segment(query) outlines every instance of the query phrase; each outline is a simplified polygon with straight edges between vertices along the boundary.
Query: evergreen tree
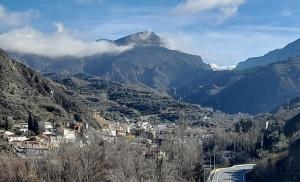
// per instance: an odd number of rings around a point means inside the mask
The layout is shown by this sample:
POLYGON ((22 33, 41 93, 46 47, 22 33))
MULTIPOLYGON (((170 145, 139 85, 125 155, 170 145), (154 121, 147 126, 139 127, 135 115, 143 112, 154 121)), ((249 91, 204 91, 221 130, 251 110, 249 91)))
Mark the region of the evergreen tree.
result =
POLYGON ((9 117, 6 117, 5 122, 5 130, 7 131, 12 129, 14 124, 13 123, 13 119, 9 117))
POLYGON ((9 130, 8 129, 8 120, 6 116, 5 121, 5 131, 9 130))
POLYGON ((30 112, 28 119, 28 130, 33 131, 34 131, 34 120, 32 115, 30 112))
POLYGON ((39 123, 37 118, 35 116, 33 124, 33 131, 35 134, 39 134, 39 123))

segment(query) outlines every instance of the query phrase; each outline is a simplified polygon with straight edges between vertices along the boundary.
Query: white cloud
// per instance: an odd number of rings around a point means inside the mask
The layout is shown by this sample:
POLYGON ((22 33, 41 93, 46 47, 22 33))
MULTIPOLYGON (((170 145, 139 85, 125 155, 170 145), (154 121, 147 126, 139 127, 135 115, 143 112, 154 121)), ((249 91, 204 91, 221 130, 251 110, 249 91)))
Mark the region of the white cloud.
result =
POLYGON ((288 17, 294 16, 296 14, 300 13, 300 9, 283 9, 280 13, 281 16, 288 17))
POLYGON ((2 24, 2 26, 15 27, 25 25, 29 23, 33 18, 37 18, 39 14, 37 11, 33 10, 23 11, 24 12, 16 11, 11 11, 7 10, 4 6, 0 4, 0 24, 2 24))
POLYGON ((76 30, 72 32, 78 37, 80 37, 83 39, 95 39, 104 38, 100 36, 105 34, 105 38, 113 39, 117 39, 123 36, 126 36, 133 33, 146 30, 153 31, 147 27, 149 26, 144 25, 145 22, 135 21, 131 19, 130 18, 131 22, 111 21, 107 23, 99 24, 95 23, 91 25, 89 25, 85 27, 80 27, 82 28, 79 32, 76 30), (84 34, 81 33, 84 32, 84 34))
POLYGON ((199 13, 207 11, 217 10, 222 13, 221 14, 221 18, 224 19, 230 18, 236 14, 240 6, 241 5, 245 3, 245 0, 185 0, 177 6, 174 11, 179 14, 192 14, 199 13))
POLYGON ((111 53, 119 53, 126 50, 131 48, 131 46, 118 46, 112 43, 106 41, 94 42, 87 42, 73 38, 72 36, 68 34, 62 24, 58 23, 57 25, 58 32, 48 35, 38 31, 31 28, 24 28, 8 32, 0 35, 0 45, 2 49, 9 51, 14 51, 22 53, 30 53, 44 56, 53 57, 71 56, 80 57, 88 56, 96 54, 111 53))
POLYGON ((63 24, 64 23, 58 22, 54 22, 53 24, 56 28, 58 33, 68 33, 65 28, 63 24))

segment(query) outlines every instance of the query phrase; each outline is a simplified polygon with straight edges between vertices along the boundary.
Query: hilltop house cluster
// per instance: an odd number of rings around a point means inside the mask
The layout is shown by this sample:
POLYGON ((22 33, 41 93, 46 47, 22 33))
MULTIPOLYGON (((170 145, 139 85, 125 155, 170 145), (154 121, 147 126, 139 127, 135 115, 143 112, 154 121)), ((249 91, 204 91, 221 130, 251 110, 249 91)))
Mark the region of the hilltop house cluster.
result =
MULTIPOLYGON (((43 130, 44 131, 32 134, 33 132, 30 128, 30 122, 15 124, 12 127, 9 131, 0 131, 4 137, 7 141, 19 155, 25 154, 28 155, 41 155, 50 150, 55 150, 62 144, 72 142, 84 147, 84 143, 90 142, 87 134, 90 132, 86 132, 89 128, 88 124, 84 122, 78 122, 74 121, 66 124, 60 125, 56 123, 47 122, 43 122, 43 130)), ((106 120, 101 116, 100 112, 94 112, 94 118, 102 128, 97 131, 102 140, 112 143, 114 143, 125 140, 128 143, 134 146, 144 147, 145 154, 157 157, 161 157, 165 155, 163 151, 160 151, 160 146, 165 139, 166 134, 171 134, 178 126, 174 123, 165 123, 155 124, 151 123, 146 119, 141 119, 134 121, 124 117, 124 121, 120 122, 106 120)), ((199 131, 195 132, 190 128, 189 130, 191 134, 194 133, 199 134, 199 131)), ((202 135, 198 138, 206 139, 202 137, 210 136, 211 134, 202 135)))
POLYGON ((78 142, 79 134, 81 137, 82 139, 82 134, 85 129, 88 129, 88 123, 80 123, 76 122, 72 123, 68 123, 66 127, 64 126, 56 125, 50 122, 44 122, 43 131, 35 135, 31 135, 32 131, 30 131, 28 122, 13 125, 12 130, 8 131, 0 131, 5 139, 13 148, 18 154, 36 155, 43 154, 51 149, 57 149, 61 144, 65 143, 74 142, 78 142))
MULTIPOLYGON (((101 127, 100 133, 103 140, 114 143, 119 141, 126 140, 132 145, 135 146, 142 147, 145 155, 152 156, 159 158, 164 158, 166 155, 165 151, 162 151, 160 146, 165 140, 169 140, 169 138, 166 138, 166 135, 174 133, 179 126, 174 123, 162 123, 156 124, 148 122, 147 115, 135 121, 131 120, 125 118, 123 122, 117 122, 109 121, 105 119, 101 116, 100 112, 94 112, 94 118, 98 123, 101 127)), ((187 126, 187 132, 185 133, 186 137, 192 136, 199 139, 199 143, 209 140, 213 135, 214 131, 210 129, 204 129, 196 127, 191 127, 187 126)), ((178 142, 186 142, 185 139, 178 142)), ((205 115, 203 119, 208 119, 205 115)))
POLYGON ((118 140, 122 140, 126 139, 128 141, 133 145, 137 145, 145 147, 145 153, 158 154, 160 157, 163 153, 158 150, 158 146, 161 142, 163 138, 163 134, 172 133, 175 128, 177 127, 175 123, 167 124, 151 124, 150 122, 139 120, 141 121, 131 121, 125 117, 125 121, 121 123, 119 122, 108 121, 101 117, 101 114, 98 112, 94 112, 94 117, 96 121, 100 124, 101 128, 100 132, 103 140, 110 142, 118 142, 118 140))

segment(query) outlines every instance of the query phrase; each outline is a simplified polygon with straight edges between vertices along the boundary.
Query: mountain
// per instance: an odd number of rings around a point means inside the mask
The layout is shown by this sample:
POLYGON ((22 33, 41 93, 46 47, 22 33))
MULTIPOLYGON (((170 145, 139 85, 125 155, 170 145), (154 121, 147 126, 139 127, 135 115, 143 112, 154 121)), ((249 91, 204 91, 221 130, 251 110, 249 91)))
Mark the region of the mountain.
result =
POLYGON ((77 97, 84 104, 94 110, 100 111, 103 117, 111 121, 124 121, 128 120, 133 121, 138 121, 146 119, 148 121, 153 121, 158 123, 163 122, 180 122, 184 117, 184 122, 195 125, 207 127, 214 127, 218 126, 223 127, 227 127, 228 123, 229 122, 237 119, 233 116, 226 115, 220 112, 213 112, 209 109, 194 105, 177 101, 173 99, 169 96, 142 84, 127 84, 105 80, 105 79, 91 75, 82 74, 72 75, 47 74, 46 76, 56 82, 64 86, 70 94, 77 97))
POLYGON ((265 65, 276 62, 285 60, 291 57, 294 57, 300 55, 300 39, 297 40, 289 44, 283 48, 281 49, 277 49, 273 51, 272 51, 265 55, 261 57, 256 57, 250 58, 245 61, 238 64, 236 68, 240 70, 258 66, 265 65))
POLYGON ((212 71, 210 65, 203 63, 202 57, 183 53, 179 51, 171 50, 162 46, 165 46, 164 40, 154 33, 152 32, 140 32, 114 41, 113 42, 118 45, 134 45, 131 49, 118 54, 98 54, 81 58, 71 57, 50 58, 43 56, 29 54, 11 53, 13 56, 21 62, 37 70, 42 73, 62 73, 75 74, 82 73, 91 74, 103 77, 109 80, 130 83, 142 83, 154 88, 164 89, 165 90, 169 87, 178 87, 190 80, 206 73, 212 71))
POLYGON ((160 37, 153 32, 145 31, 144 32, 140 32, 133 34, 127 36, 116 40, 113 42, 116 43, 118 45, 129 45, 133 44, 135 46, 165 46, 166 44, 166 42, 160 37))
POLYGON ((138 32, 124 37, 116 40, 102 39, 97 39, 96 41, 98 42, 103 41, 116 44, 116 45, 123 46, 131 45, 134 46, 166 46, 166 41, 153 32, 145 31, 141 32, 138 32))
POLYGON ((53 58, 45 56, 38 55, 25 53, 11 52, 9 52, 12 58, 41 73, 51 73, 56 72, 66 74, 72 74, 79 73, 83 72, 84 68, 84 61, 82 58, 67 56, 62 57, 58 58, 53 58))
POLYGON ((61 123, 72 121, 85 121, 92 123, 93 120, 89 117, 88 109, 81 104, 74 98, 66 94, 62 86, 47 79, 41 76, 36 72, 20 63, 10 58, 7 53, 0 49, 0 83, 1 87, 0 94, 0 120, 7 117, 12 117, 17 122, 23 122, 27 120, 30 113, 43 121, 47 121, 61 123))
POLYGON ((300 79, 299 75, 300 69, 300 57, 295 57, 284 61, 267 65, 265 66, 257 67, 245 70, 221 71, 212 72, 199 78, 194 80, 189 84, 187 84, 183 87, 177 89, 176 96, 171 90, 170 92, 174 97, 183 99, 185 101, 215 108, 228 113, 236 113, 241 112, 253 114, 257 114, 263 112, 268 112, 283 103, 300 95, 300 79))
POLYGON ((100 111, 102 116, 111 121, 123 121, 128 119, 134 121, 143 119, 152 120, 159 122, 176 122, 181 121, 183 116, 185 122, 206 127, 210 127, 226 125, 226 121, 234 120, 235 118, 219 112, 215 113, 208 109, 195 105, 179 102, 164 94, 143 84, 127 84, 110 81, 92 75, 80 74, 75 75, 65 74, 47 74, 43 76, 22 64, 10 58, 6 52, 0 50, 0 83, 1 87, 0 94, 0 121, 11 116, 17 122, 23 122, 27 120, 30 113, 38 118, 42 121, 48 121, 63 124, 71 121, 84 122, 89 122, 92 126, 98 127, 91 115, 95 110, 100 111))
POLYGON ((206 73, 211 70, 209 65, 203 63, 201 57, 187 54, 178 51, 170 50, 166 48, 158 46, 139 46, 132 49, 116 55, 106 55, 98 56, 87 61, 84 69, 84 73, 100 76, 110 80, 131 83, 142 83, 154 88, 161 88, 165 89, 172 86, 176 87, 185 83, 187 80, 206 73))

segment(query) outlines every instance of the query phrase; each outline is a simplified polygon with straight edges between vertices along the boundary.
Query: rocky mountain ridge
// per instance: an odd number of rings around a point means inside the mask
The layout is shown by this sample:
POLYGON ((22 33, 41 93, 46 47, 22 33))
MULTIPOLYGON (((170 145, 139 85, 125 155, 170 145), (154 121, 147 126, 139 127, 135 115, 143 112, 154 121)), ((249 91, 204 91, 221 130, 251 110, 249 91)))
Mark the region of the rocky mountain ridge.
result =
POLYGON ((103 77, 109 80, 130 83, 141 83, 151 87, 165 90, 169 87, 176 87, 180 86, 188 80, 195 78, 208 72, 212 71, 211 66, 202 62, 202 57, 188 54, 178 51, 169 49, 164 47, 165 43, 164 39, 152 32, 139 32, 114 41, 109 41, 119 45, 135 45, 130 49, 118 54, 97 54, 90 56, 80 58, 72 57, 67 57, 53 58, 30 54, 10 53, 21 62, 42 73, 65 73, 72 74, 85 73, 103 77))
POLYGON ((297 40, 289 44, 283 48, 282 49, 278 49, 271 51, 265 55, 260 57, 256 57, 250 58, 245 61, 240 63, 237 65, 237 69, 241 70, 244 69, 251 68, 253 67, 266 65, 268 64, 286 60, 286 59, 300 55, 300 39, 297 40))
MULTIPOLYGON (((300 79, 299 75, 300 69, 300 57, 295 57, 284 61, 250 69, 244 70, 223 71, 213 72, 198 78, 185 86, 178 89, 175 97, 181 98, 185 101, 215 108, 228 113, 236 113, 241 112, 253 114, 257 114, 263 112, 267 112, 287 101, 296 97, 300 94, 300 79)), ((174 96, 173 90, 169 92, 174 96)))
POLYGON ((63 87, 41 76, 36 72, 22 64, 10 58, 7 53, 0 49, 0 83, 1 87, 0 94, 0 119, 4 119, 6 117, 12 117, 17 122, 26 122, 30 113, 40 118, 44 122, 48 121, 61 124, 74 121, 81 122, 87 122, 94 124, 92 119, 88 114, 88 109, 82 105, 73 98, 67 95, 64 91, 63 87))

